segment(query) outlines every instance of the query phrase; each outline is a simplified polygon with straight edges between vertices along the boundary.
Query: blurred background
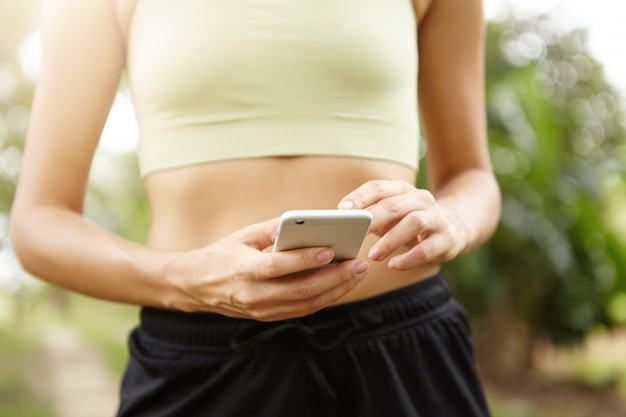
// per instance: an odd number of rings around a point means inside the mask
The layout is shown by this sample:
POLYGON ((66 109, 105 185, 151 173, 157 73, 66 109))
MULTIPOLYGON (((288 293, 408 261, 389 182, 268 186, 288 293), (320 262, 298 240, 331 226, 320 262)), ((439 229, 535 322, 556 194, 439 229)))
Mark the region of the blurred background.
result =
MULTIPOLYGON (((495 417, 602 417, 626 415, 626 172, 626 29, 621 25, 626 16, 626 4, 609 0, 484 0, 488 22, 486 47, 488 115, 491 155, 504 196, 502 221, 493 239, 482 248, 445 266, 457 296, 469 310, 474 328, 478 363, 495 417)), ((111 416, 117 403, 117 385, 125 364, 127 332, 137 323, 137 308, 82 297, 48 285, 23 272, 12 252, 7 230, 39 63, 38 18, 41 0, 1 0, 0 5, 0 417, 88 417, 111 416)), ((141 243, 146 235, 149 213, 135 159, 137 129, 128 92, 122 84, 94 161, 86 203, 86 217, 126 237, 141 243)))

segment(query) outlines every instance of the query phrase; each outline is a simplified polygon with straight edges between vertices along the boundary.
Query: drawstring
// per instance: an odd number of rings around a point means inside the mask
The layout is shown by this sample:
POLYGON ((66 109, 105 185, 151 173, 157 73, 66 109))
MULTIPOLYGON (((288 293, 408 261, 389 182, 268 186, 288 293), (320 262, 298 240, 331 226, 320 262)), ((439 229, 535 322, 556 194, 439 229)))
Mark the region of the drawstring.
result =
POLYGON ((328 344, 321 344, 315 340, 316 333, 315 329, 306 325, 297 319, 291 319, 261 331, 254 335, 249 337, 244 337, 245 329, 240 329, 233 337, 231 341, 231 348, 237 352, 245 352, 278 335, 282 334, 295 333, 300 341, 300 347, 308 367, 319 388, 327 395, 336 400, 336 395, 313 356, 311 348, 321 351, 330 351, 341 345, 355 330, 353 327, 348 327, 328 344))

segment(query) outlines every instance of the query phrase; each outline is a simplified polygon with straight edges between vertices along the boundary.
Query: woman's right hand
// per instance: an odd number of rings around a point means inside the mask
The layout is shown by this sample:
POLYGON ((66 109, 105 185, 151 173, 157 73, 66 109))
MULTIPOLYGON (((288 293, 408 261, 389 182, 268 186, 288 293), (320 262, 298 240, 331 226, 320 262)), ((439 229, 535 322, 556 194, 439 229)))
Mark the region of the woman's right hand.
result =
POLYGON ((334 303, 355 287, 367 275, 368 263, 363 259, 354 259, 323 268, 331 262, 333 254, 329 248, 308 248, 272 253, 266 250, 273 244, 278 224, 278 218, 268 221, 251 225, 199 250, 174 254, 166 269, 166 277, 172 286, 178 290, 173 300, 168 303, 171 308, 186 311, 205 311, 218 313, 232 317, 253 319, 263 321, 272 321, 304 316, 334 303))

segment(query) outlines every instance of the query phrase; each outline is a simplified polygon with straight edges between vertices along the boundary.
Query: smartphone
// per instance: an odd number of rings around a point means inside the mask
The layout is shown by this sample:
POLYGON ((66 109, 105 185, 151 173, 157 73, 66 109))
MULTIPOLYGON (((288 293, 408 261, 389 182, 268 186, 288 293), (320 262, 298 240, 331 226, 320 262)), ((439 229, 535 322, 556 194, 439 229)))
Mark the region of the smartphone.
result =
POLYGON ((333 262, 352 259, 357 256, 372 220, 372 214, 366 210, 293 210, 282 213, 273 249, 274 252, 309 247, 330 247, 335 253, 333 262))

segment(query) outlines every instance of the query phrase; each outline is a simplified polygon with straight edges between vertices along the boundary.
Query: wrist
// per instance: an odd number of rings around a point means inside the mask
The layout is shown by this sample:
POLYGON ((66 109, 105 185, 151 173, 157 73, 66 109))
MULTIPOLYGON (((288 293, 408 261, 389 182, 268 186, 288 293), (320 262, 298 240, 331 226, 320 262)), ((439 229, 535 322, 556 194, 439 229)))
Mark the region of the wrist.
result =
POLYGON ((190 291, 187 290, 190 271, 190 253, 186 252, 177 252, 173 253, 168 253, 164 260, 162 272, 163 274, 163 291, 161 299, 162 307, 169 310, 189 311, 190 312, 194 310, 192 306, 194 304, 190 296, 190 291))
POLYGON ((437 202, 444 211, 456 233, 459 247, 459 254, 465 254, 474 250, 484 243, 494 233, 497 226, 500 214, 500 193, 495 179, 491 173, 483 170, 470 170, 451 181, 437 192, 436 197, 437 202))
POLYGON ((479 233, 476 227, 472 222, 466 212, 466 208, 470 207, 463 197, 458 195, 447 194, 436 198, 437 203, 442 211, 444 216, 448 223, 449 233, 453 248, 450 252, 452 258, 470 252, 479 245, 479 233))
POLYGON ((162 303, 163 308, 189 312, 216 312, 216 306, 220 304, 216 296, 218 293, 215 287, 219 281, 214 276, 214 270, 209 266, 216 264, 208 259, 207 248, 200 250, 172 253, 168 254, 164 262, 163 269, 164 284, 165 290, 163 294, 162 303))

